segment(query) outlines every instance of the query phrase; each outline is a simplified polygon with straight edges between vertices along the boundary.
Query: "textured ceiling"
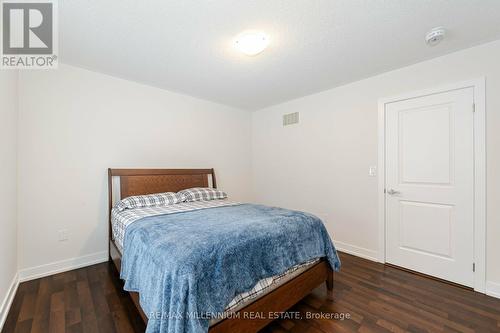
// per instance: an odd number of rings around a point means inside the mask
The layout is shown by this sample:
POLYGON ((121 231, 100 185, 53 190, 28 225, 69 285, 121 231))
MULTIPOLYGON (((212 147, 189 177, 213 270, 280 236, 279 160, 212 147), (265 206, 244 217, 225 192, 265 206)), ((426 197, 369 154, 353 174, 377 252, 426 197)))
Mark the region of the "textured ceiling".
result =
POLYGON ((65 0, 59 2, 60 60, 66 63, 248 110, 255 110, 444 54, 500 38, 500 1, 496 0, 245 0, 180 0, 176 1, 98 0, 65 0), (272 40, 269 48, 256 57, 248 57, 237 53, 232 46, 233 37, 246 29, 259 29, 269 34, 272 40), (425 33, 436 25, 448 28, 448 38, 436 47, 428 47, 424 41, 425 33))

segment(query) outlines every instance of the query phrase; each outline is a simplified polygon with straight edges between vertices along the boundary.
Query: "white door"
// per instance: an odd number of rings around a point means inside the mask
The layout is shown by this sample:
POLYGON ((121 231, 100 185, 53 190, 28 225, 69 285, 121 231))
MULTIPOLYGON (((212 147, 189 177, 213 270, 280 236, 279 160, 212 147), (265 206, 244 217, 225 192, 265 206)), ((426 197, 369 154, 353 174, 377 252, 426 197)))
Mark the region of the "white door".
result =
POLYGON ((474 252, 474 223, 473 219, 474 201, 473 88, 465 88, 386 104, 386 262, 460 284, 472 287, 474 282, 473 264, 474 252))

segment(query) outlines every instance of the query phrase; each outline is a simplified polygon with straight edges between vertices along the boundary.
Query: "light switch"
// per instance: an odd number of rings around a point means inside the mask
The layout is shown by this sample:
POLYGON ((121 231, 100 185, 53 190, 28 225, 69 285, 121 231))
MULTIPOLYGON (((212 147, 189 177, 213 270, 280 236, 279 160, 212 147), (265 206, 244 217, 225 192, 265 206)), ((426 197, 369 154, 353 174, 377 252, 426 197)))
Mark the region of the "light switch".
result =
POLYGON ((376 177, 377 175, 377 166, 370 166, 369 169, 369 176, 372 177, 376 177))
POLYGON ((58 240, 61 241, 67 241, 68 239, 68 231, 67 229, 63 229, 58 231, 58 240))

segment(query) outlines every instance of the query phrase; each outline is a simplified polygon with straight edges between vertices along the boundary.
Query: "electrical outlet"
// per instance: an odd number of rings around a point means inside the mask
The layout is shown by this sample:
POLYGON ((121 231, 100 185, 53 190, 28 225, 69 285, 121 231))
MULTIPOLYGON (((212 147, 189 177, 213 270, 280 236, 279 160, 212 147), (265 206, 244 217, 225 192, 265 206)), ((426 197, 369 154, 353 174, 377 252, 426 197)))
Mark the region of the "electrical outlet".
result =
POLYGON ((67 229, 63 229, 58 231, 58 239, 60 242, 65 241, 69 240, 68 239, 68 231, 67 229))
POLYGON ((369 167, 369 176, 371 177, 375 177, 377 174, 377 166, 372 165, 372 166, 369 167))

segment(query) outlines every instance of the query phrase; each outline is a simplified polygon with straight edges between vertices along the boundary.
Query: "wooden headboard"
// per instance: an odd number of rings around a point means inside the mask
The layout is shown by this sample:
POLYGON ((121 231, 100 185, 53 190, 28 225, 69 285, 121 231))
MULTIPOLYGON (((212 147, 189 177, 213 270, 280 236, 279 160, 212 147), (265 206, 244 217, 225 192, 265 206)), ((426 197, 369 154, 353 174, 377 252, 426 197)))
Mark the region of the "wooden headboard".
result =
POLYGON ((112 189, 113 181, 113 177, 120 177, 120 198, 125 198, 130 196, 166 192, 177 192, 184 189, 195 187, 210 187, 216 188, 216 181, 214 169, 114 169, 108 168, 108 188, 109 212, 110 234, 111 232, 111 211, 113 204, 113 193, 112 189), (211 176, 211 187, 209 182, 209 176, 211 176))
POLYGON ((108 182, 115 176, 120 178, 120 197, 123 198, 130 196, 166 192, 177 192, 184 189, 195 187, 209 187, 209 174, 212 181, 211 187, 216 188, 216 183, 214 169, 108 169, 108 182))

